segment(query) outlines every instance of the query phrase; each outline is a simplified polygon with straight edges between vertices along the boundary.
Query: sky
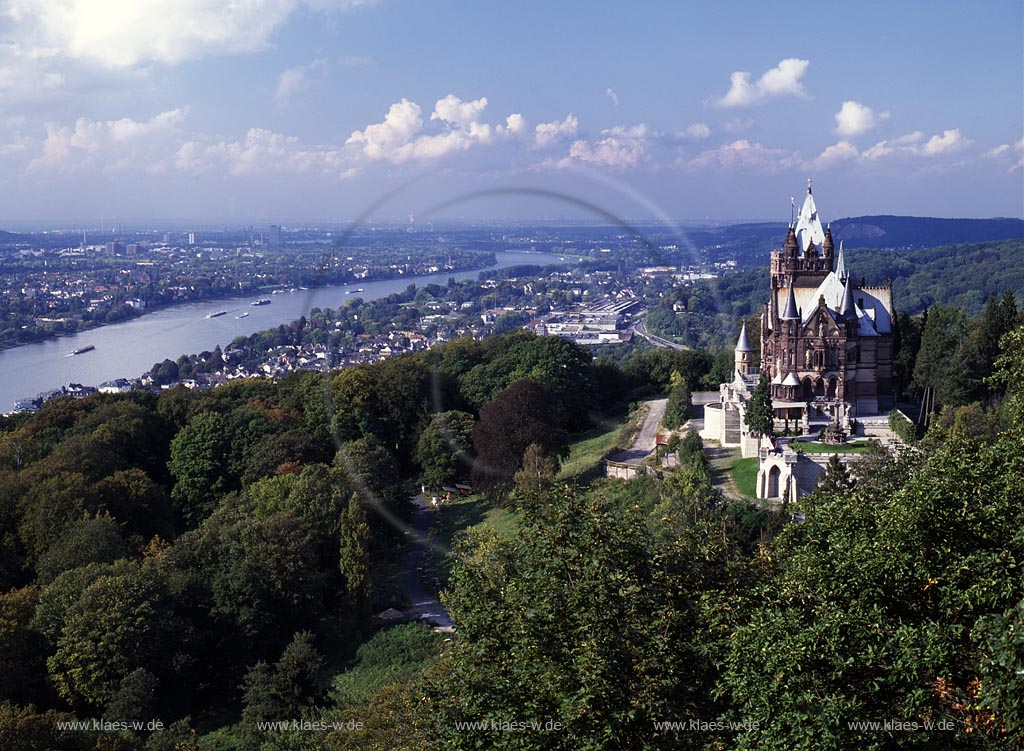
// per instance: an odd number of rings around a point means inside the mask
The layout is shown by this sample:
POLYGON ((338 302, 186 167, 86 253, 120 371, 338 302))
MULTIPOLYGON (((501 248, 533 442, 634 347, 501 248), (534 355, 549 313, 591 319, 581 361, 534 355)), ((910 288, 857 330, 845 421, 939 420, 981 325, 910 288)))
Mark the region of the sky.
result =
POLYGON ((155 222, 316 224, 366 220, 596 220, 610 214, 632 220, 789 220, 791 196, 800 203, 810 177, 822 219, 871 214, 983 217, 1024 215, 1024 4, 1019 1, 840 3, 688 2, 352 0, 0 0, 0 227, 76 223, 93 226, 155 222))

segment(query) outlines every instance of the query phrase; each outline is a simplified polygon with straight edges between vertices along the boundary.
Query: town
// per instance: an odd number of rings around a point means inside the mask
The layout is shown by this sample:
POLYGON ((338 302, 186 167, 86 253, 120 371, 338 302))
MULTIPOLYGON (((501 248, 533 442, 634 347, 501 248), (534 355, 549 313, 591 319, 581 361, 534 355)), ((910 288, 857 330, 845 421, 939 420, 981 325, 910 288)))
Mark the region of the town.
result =
MULTIPOLYGON (((147 374, 133 374, 96 384, 72 383, 17 400, 13 411, 35 411, 48 399, 62 396, 83 397, 95 393, 119 393, 138 389, 161 390, 181 385, 191 389, 209 387, 251 377, 276 378, 297 370, 328 370, 377 361, 406 353, 425 350, 459 337, 482 338, 523 328, 540 335, 552 335, 594 347, 631 344, 638 324, 667 287, 687 286, 735 271, 734 260, 697 267, 658 266, 641 268, 631 275, 601 269, 601 261, 574 267, 525 265, 481 274, 481 279, 450 280, 447 285, 409 286, 405 291, 382 299, 365 301, 356 294, 337 309, 312 309, 309 315, 199 353, 184 354, 155 364, 147 374)), ((676 302, 676 313, 685 313, 685 307, 676 302)), ((640 336, 652 337, 641 328, 640 336)))

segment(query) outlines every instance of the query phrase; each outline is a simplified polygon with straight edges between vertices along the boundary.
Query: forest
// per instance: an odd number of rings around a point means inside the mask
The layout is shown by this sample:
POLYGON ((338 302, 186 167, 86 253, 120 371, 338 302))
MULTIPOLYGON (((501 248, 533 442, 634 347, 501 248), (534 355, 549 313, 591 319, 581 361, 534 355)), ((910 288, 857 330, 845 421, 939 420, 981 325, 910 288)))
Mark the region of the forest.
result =
POLYGON ((700 351, 639 350, 615 362, 562 340, 518 332, 482 340, 460 339, 425 352, 328 373, 296 373, 277 381, 247 380, 196 393, 183 389, 51 400, 36 414, 2 418, 0 438, 0 737, 4 749, 256 749, 764 749, 1009 748, 1024 741, 1024 628, 1024 326, 1012 295, 991 298, 978 318, 940 305, 904 322, 901 353, 907 390, 932 392, 936 415, 902 452, 877 451, 854 472, 836 471, 796 509, 771 512, 722 496, 698 436, 677 440, 680 468, 662 478, 561 483, 555 476, 572 443, 598 423, 623 416, 643 395, 672 392, 678 412, 690 391, 719 377, 723 360, 700 351), (443 601, 457 627, 454 634, 437 634, 415 622, 389 626, 374 615, 404 605, 398 572, 417 488, 469 481, 482 503, 513 520, 503 529, 480 523, 456 535, 443 601), (869 723, 891 720, 950 725, 934 732, 876 729, 869 723))

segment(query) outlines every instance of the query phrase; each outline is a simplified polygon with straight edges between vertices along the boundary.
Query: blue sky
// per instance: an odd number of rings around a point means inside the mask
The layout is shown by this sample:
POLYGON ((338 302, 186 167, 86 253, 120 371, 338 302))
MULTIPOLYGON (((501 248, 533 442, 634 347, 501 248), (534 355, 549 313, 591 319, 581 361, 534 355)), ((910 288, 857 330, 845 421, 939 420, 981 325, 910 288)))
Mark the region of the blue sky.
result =
POLYGON ((371 218, 464 219, 592 218, 575 200, 630 218, 787 219, 790 199, 813 177, 823 218, 884 213, 947 216, 1021 216, 1024 211, 1024 4, 931 2, 781 5, 772 3, 446 2, 412 0, 0 0, 0 226, 46 221, 143 223, 152 219, 197 222, 341 222, 369 212, 371 218), (567 200, 522 197, 523 187, 563 194, 567 200))

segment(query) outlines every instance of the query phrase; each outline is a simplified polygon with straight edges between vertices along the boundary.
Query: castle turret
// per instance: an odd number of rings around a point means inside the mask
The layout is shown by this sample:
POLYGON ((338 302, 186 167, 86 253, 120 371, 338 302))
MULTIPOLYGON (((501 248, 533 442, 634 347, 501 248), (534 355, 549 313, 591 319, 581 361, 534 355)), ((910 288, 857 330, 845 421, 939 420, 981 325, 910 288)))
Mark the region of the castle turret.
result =
POLYGON ((786 306, 781 316, 781 320, 800 320, 800 315, 796 305, 792 279, 790 279, 786 306))
POLYGON ((738 341, 734 353, 735 368, 737 375, 749 375, 751 371, 751 364, 752 348, 749 341, 746 330, 745 321, 742 326, 738 341))
POLYGON ((799 254, 799 247, 794 227, 791 225, 788 230, 787 236, 783 248, 783 253, 786 258, 791 258, 795 259, 799 254))
POLYGON ((825 232, 825 236, 822 249, 823 253, 823 257, 831 259, 834 254, 834 243, 830 227, 830 225, 828 225, 825 232))
POLYGON ((845 281, 844 293, 841 305, 838 312, 840 318, 847 319, 856 319, 857 315, 853 295, 853 284, 852 279, 848 276, 845 281))

